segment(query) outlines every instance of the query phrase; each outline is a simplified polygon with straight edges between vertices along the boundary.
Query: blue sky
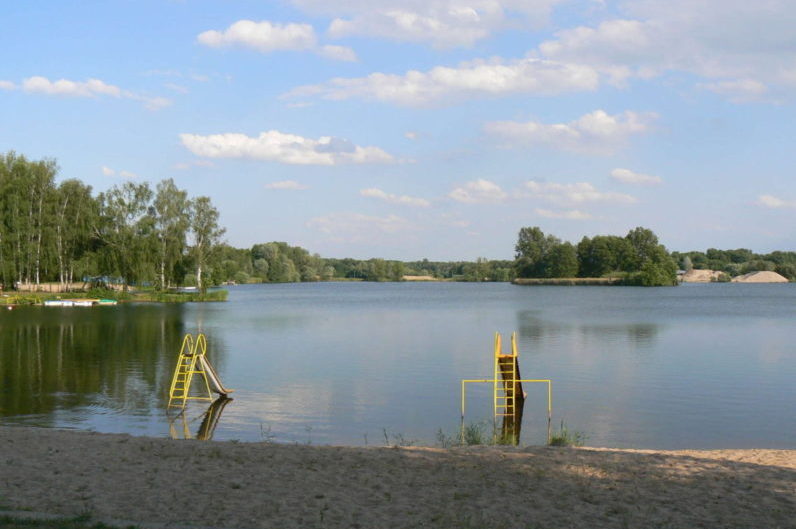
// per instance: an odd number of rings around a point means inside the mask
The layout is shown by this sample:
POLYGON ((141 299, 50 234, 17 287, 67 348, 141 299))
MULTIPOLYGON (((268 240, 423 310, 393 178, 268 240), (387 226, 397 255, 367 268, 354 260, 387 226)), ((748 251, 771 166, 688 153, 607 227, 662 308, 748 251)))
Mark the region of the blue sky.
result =
POLYGON ((171 177, 192 195, 209 195, 220 211, 228 243, 240 247, 280 239, 329 257, 440 259, 511 258, 519 227, 534 225, 575 243, 584 235, 621 234, 638 225, 653 229, 670 250, 747 247, 761 252, 796 248, 796 180, 793 176, 796 76, 796 4, 786 0, 638 0, 631 2, 591 0, 163 0, 62 2, 34 1, 4 3, 0 39, 0 150, 58 159, 60 179, 79 178, 100 192, 127 179, 153 182, 171 177))

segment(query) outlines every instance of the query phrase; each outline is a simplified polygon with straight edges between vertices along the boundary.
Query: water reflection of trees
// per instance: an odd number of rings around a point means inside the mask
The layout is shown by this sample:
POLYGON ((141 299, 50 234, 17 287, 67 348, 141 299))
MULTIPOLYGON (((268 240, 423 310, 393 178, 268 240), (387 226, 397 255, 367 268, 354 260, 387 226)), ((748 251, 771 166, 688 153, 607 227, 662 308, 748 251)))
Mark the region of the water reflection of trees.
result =
POLYGON ((37 415, 37 424, 48 425, 53 423, 53 413, 61 409, 98 405, 110 407, 119 412, 135 413, 162 406, 167 396, 173 362, 184 332, 183 308, 178 305, 141 305, 83 309, 21 308, 3 314, 0 323, 0 416, 37 415))
POLYGON ((546 339, 576 334, 596 342, 604 341, 614 343, 618 340, 624 339, 635 346, 649 346, 655 344, 661 326, 653 323, 594 323, 564 322, 545 320, 540 317, 541 311, 519 311, 517 315, 519 336, 522 342, 539 343, 546 339))

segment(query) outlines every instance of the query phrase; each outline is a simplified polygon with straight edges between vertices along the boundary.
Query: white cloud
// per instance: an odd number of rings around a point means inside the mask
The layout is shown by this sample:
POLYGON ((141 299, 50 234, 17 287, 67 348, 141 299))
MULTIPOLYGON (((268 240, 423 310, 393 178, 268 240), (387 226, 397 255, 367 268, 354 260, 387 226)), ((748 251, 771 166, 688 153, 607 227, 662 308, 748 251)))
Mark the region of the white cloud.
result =
POLYGON ((130 179, 134 179, 139 178, 137 174, 124 170, 118 171, 106 166, 102 166, 101 169, 103 175, 109 177, 114 177, 118 175, 119 178, 130 179))
MULTIPOLYGON (((98 79, 89 79, 85 81, 75 81, 64 79, 52 81, 42 76, 33 76, 23 80, 21 86, 22 90, 28 93, 52 96, 93 98, 100 96, 129 99, 142 102, 147 109, 157 110, 170 105, 172 100, 161 97, 153 97, 122 89, 117 86, 106 83, 98 79)), ((12 83, 8 82, 12 88, 17 87, 12 83)))
POLYGON ((360 195, 373 198, 379 199, 390 203, 415 207, 429 207, 430 203, 428 200, 421 198, 404 195, 398 195, 387 193, 385 191, 375 188, 374 188, 360 190, 360 195))
POLYGON ((312 218, 306 224, 307 228, 315 229, 329 236, 331 240, 338 242, 363 242, 372 243, 387 234, 393 235, 402 231, 414 229, 413 225, 404 218, 393 215, 383 217, 371 216, 355 213, 333 213, 328 215, 312 218))
POLYGON ((309 187, 298 182, 293 180, 284 180, 286 181, 281 181, 269 183, 265 185, 265 189, 284 190, 305 190, 309 187))
POLYGON ((217 134, 205 136, 185 133, 180 135, 181 143, 195 155, 210 158, 247 158, 291 164, 308 165, 334 165, 346 163, 358 164, 363 163, 386 163, 394 161, 394 157, 377 147, 363 147, 355 145, 347 140, 325 136, 316 140, 272 130, 253 137, 238 133, 217 134))
POLYGON ((641 173, 637 173, 631 170, 622 168, 617 168, 611 171, 611 175, 612 179, 623 183, 641 185, 657 185, 662 183, 662 179, 659 176, 649 175, 641 173))
POLYGON ((412 131, 408 131, 404 134, 405 138, 406 138, 410 140, 415 140, 418 138, 418 134, 416 132, 412 131))
POLYGON ((429 43, 443 49, 458 46, 469 46, 501 29, 514 25, 525 27, 536 26, 546 22, 552 7, 562 0, 347 0, 332 2, 321 0, 293 0, 294 5, 313 13, 319 13, 336 17, 330 25, 328 32, 334 38, 361 35, 407 42, 429 43))
POLYGON ((270 53, 276 51, 312 51, 330 59, 346 61, 356 61, 356 55, 350 48, 330 45, 319 47, 313 26, 306 24, 299 24, 293 23, 283 24, 264 21, 239 20, 231 25, 224 31, 210 30, 197 35, 197 41, 201 44, 215 48, 237 46, 256 50, 262 53, 270 53))
POLYGON ((588 213, 577 210, 572 210, 556 211, 538 208, 534 210, 537 215, 545 218, 571 220, 592 220, 594 217, 588 213))
POLYGON ((570 92, 592 91, 598 87, 599 79, 597 72, 588 66, 529 58, 507 61, 500 59, 471 61, 455 67, 438 66, 426 72, 412 70, 402 75, 381 73, 377 72, 361 78, 336 78, 322 84, 302 86, 290 91, 285 97, 319 96, 326 99, 339 100, 354 98, 370 99, 410 106, 421 106, 439 102, 445 104, 451 101, 479 97, 504 96, 514 94, 546 96, 570 92))
POLYGON ((740 103, 761 100, 768 93, 768 89, 766 85, 758 81, 750 79, 736 79, 738 80, 716 82, 712 83, 699 83, 699 87, 724 96, 732 102, 740 103))
POLYGON ((509 195, 493 182, 483 179, 478 180, 466 183, 463 187, 459 187, 450 192, 448 196, 452 199, 458 202, 475 204, 478 203, 498 203, 504 201, 509 195))
POLYGON ((770 195, 760 195, 755 203, 756 205, 772 209, 787 209, 796 208, 796 200, 786 200, 770 195))
POLYGON ((0 89, 3 90, 14 90, 17 88, 16 84, 10 81, 2 80, 0 80, 0 89))
POLYGON ((22 87, 26 92, 37 93, 41 93, 47 95, 54 95, 78 97, 93 97, 99 95, 103 95, 115 97, 122 97, 122 91, 119 87, 109 84, 97 79, 92 79, 82 82, 61 79, 53 82, 46 78, 41 76, 35 76, 23 80, 22 87))
POLYGON ((591 183, 583 182, 568 184, 536 182, 532 180, 525 183, 522 190, 517 194, 521 197, 530 198, 537 198, 561 205, 568 205, 597 202, 631 204, 637 201, 633 196, 624 193, 606 192, 598 191, 591 183))
POLYGON ((240 20, 230 25, 224 32, 214 30, 206 31, 198 35, 197 39, 199 43, 211 47, 243 46, 265 53, 280 50, 310 50, 316 46, 316 39, 313 27, 308 24, 280 24, 267 21, 256 22, 249 20, 240 20))
POLYGON ((532 121, 523 123, 519 122, 503 121, 486 123, 485 128, 487 133, 504 138, 509 144, 534 145, 544 145, 563 150, 599 154, 610 154, 624 145, 631 136, 641 134, 650 130, 650 124, 657 116, 651 113, 639 113, 627 111, 621 114, 611 115, 602 110, 597 110, 569 123, 547 124, 532 121))
POLYGON ((558 32, 555 39, 543 43, 538 47, 542 56, 558 60, 588 64, 603 71, 617 83, 631 77, 649 78, 671 71, 686 72, 717 81, 703 86, 738 102, 759 99, 772 85, 791 90, 796 87, 796 36, 792 29, 796 16, 796 4, 790 0, 762 0, 756 3, 745 0, 642 0, 621 4, 622 17, 605 21, 594 27, 579 27, 558 32))
POLYGON ((181 94, 185 94, 189 93, 189 89, 187 87, 173 83, 166 83, 165 82, 164 87, 168 89, 181 94))
POLYGON ((344 46, 330 45, 325 45, 318 48, 317 53, 327 58, 335 60, 350 62, 356 62, 358 59, 356 54, 353 49, 344 46))

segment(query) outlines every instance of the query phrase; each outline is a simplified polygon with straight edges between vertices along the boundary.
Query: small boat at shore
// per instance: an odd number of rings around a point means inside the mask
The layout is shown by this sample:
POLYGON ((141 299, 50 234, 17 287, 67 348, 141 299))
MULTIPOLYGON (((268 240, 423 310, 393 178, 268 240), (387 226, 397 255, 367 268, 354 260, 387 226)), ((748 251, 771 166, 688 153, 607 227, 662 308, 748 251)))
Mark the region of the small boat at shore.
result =
POLYGON ((115 305, 119 302, 117 300, 107 299, 81 298, 79 299, 65 299, 47 300, 43 302, 44 306, 53 307, 90 307, 96 305, 101 305, 105 306, 110 305, 115 305))

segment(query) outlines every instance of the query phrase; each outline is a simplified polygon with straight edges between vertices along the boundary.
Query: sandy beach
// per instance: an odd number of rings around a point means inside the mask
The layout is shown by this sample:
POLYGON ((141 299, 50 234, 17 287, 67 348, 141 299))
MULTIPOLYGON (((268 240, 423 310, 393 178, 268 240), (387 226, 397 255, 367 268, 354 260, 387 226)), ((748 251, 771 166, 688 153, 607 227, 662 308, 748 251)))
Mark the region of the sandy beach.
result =
POLYGON ((796 450, 659 451, 538 447, 464 447, 449 449, 410 447, 338 447, 225 442, 179 441, 111 434, 0 426, 0 509, 25 510, 69 516, 90 513, 94 519, 163 524, 167 527, 282 528, 405 528, 428 527, 457 528, 654 528, 796 528, 796 450))

